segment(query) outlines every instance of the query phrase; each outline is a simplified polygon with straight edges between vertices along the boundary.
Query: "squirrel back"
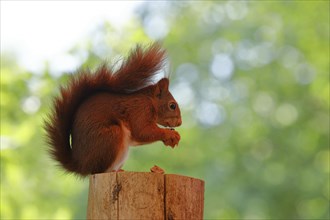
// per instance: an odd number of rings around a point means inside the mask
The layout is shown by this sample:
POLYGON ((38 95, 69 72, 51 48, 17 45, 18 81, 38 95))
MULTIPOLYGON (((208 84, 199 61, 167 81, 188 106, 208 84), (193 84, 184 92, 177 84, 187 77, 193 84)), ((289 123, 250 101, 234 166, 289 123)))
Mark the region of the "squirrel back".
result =
MULTIPOLYGON (((144 49, 139 46, 134 49, 127 58, 116 71, 103 65, 93 74, 88 71, 81 71, 77 74, 73 75, 66 87, 61 87, 59 96, 54 99, 53 108, 46 121, 44 127, 46 131, 50 154, 56 160, 68 171, 84 175, 88 174, 89 171, 81 171, 73 159, 72 152, 72 133, 75 116, 77 111, 84 101, 96 94, 106 93, 115 94, 130 94, 148 87, 159 92, 156 97, 160 97, 160 87, 153 84, 154 77, 163 66, 165 55, 165 51, 158 44, 154 44, 149 47, 144 49)), ((178 142, 176 134, 176 141, 168 142, 169 134, 165 135, 167 132, 158 130, 157 132, 162 135, 156 137, 169 145, 173 145, 174 142, 178 142)), ((179 117, 180 123, 177 120, 174 124, 168 122, 164 123, 173 127, 181 124, 181 115, 177 106, 175 110, 179 117)), ((166 95, 170 97, 172 105, 177 105, 170 93, 166 95)), ((102 172, 105 170, 92 170, 89 172, 102 172)), ((164 88, 168 89, 168 81, 164 88)), ((135 139, 140 139, 137 133, 135 139)), ((173 131, 171 137, 175 136, 173 131)))

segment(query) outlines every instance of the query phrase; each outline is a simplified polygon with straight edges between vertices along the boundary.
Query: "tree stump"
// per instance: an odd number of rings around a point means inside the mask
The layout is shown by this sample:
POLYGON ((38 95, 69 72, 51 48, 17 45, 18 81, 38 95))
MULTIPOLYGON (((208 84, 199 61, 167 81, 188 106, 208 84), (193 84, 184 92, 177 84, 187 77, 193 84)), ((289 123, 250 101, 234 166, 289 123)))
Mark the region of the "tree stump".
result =
POLYGON ((204 181, 189 177, 171 174, 150 173, 142 172, 114 172, 110 173, 106 173, 91 175, 90 180, 88 202, 87 219, 164 219, 168 220, 181 219, 203 219, 204 199, 204 181))

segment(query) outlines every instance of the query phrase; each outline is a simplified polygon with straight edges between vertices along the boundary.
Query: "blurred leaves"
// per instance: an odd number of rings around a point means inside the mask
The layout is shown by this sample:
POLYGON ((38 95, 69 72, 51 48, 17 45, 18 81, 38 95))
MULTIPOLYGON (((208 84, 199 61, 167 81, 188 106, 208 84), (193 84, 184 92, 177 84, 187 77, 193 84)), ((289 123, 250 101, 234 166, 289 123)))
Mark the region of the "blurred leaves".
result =
MULTIPOLYGON (((107 59, 118 60, 137 43, 147 43, 153 40, 161 40, 168 51, 171 67, 171 89, 182 107, 183 125, 178 130, 181 134, 182 140, 179 147, 173 150, 165 147, 160 143, 132 149, 124 170, 147 171, 155 164, 165 169, 167 173, 175 173, 201 178, 206 181, 205 203, 205 219, 326 219, 329 215, 329 15, 329 1, 212 1, 188 2, 176 1, 171 2, 147 2, 138 9, 136 19, 127 25, 125 31, 117 31, 108 23, 96 28, 90 39, 78 43, 67 54, 78 59, 82 67, 92 69, 107 59)), ((30 73, 16 65, 14 57, 2 53, 1 62, 1 219, 25 219, 29 218, 70 219, 85 218, 88 182, 63 174, 49 158, 43 138, 43 119, 49 110, 52 96, 57 94, 59 84, 66 83, 67 75, 55 74, 47 63, 42 74, 30 73)))

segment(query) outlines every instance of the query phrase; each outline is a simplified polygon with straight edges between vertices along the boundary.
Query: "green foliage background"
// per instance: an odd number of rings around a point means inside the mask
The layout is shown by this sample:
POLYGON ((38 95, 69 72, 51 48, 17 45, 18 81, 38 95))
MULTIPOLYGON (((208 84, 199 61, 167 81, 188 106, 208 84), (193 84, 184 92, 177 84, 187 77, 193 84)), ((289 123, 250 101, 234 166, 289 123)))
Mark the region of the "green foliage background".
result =
MULTIPOLYGON (((155 36, 161 39, 168 51, 171 65, 171 88, 181 107, 183 115, 183 125, 177 129, 181 134, 182 140, 178 148, 172 150, 159 143, 132 149, 124 169, 132 171, 148 171, 155 163, 165 169, 167 173, 175 173, 203 179, 206 183, 205 200, 205 219, 329 219, 329 1, 210 1, 174 2, 147 2, 137 10, 136 18, 128 23, 124 31, 118 31, 108 23, 96 28, 89 38, 78 43, 67 53, 81 60, 81 66, 94 68, 105 59, 110 60, 124 54, 137 43, 150 43, 155 36), (150 32, 150 21, 156 20, 162 29, 150 32)), ((39 74, 28 72, 17 64, 14 56, 7 53, 1 56, 1 219, 84 219, 86 213, 88 181, 64 174, 48 156, 43 138, 43 119, 49 110, 52 97, 58 93, 58 86, 66 82, 68 75, 54 75, 46 64, 43 72, 39 74)))

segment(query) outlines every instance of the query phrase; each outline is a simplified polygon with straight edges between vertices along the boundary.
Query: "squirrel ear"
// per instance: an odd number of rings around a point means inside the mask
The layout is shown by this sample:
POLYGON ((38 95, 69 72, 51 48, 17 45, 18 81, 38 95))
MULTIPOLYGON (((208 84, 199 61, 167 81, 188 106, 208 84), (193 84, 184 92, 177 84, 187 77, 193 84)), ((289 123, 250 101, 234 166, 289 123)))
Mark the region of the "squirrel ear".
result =
POLYGON ((157 85, 156 83, 155 93, 154 93, 156 97, 160 98, 165 91, 168 91, 169 81, 167 78, 163 78, 159 81, 158 81, 157 85))
POLYGON ((159 87, 162 91, 167 91, 168 90, 169 82, 168 78, 163 78, 157 83, 159 87))

